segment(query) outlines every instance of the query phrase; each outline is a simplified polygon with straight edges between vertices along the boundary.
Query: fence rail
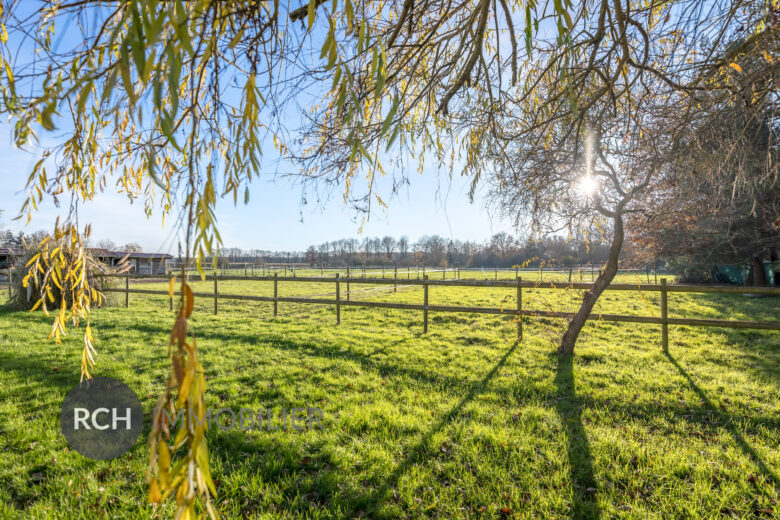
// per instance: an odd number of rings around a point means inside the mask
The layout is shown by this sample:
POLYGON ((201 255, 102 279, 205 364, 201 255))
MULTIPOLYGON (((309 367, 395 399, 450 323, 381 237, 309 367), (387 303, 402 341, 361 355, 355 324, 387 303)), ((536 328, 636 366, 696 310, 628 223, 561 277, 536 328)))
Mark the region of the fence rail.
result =
MULTIPOLYGON (((218 314, 218 299, 273 303, 273 314, 277 317, 279 303, 314 304, 335 306, 337 324, 341 324, 341 306, 423 311, 423 332, 428 333, 429 312, 443 312, 506 315, 514 316, 517 321, 517 339, 522 340, 522 317, 543 317, 569 319, 576 315, 571 312, 526 309, 522 308, 522 289, 564 289, 589 290, 593 284, 584 283, 524 282, 519 276, 514 280, 431 280, 426 276, 422 279, 343 277, 338 273, 333 277, 306 277, 284 278, 276 276, 213 276, 214 292, 195 292, 194 296, 214 300, 214 314, 218 314), (430 305, 429 300, 429 290, 430 286, 516 288, 516 307, 477 307, 446 305, 430 305), (399 286, 423 286, 423 304, 350 300, 350 284, 393 285, 394 291, 399 286), (335 283, 335 298, 299 297, 278 296, 278 286, 280 282, 289 283, 335 283), (263 296, 219 293, 219 280, 224 281, 262 281, 273 282, 273 296, 263 296), (345 299, 341 295, 341 284, 346 284, 345 299)), ((612 284, 605 290, 612 291, 661 292, 660 317, 592 313, 587 320, 637 323, 661 325, 663 347, 668 348, 668 326, 673 325, 769 330, 780 330, 780 321, 753 321, 668 317, 668 293, 744 294, 780 296, 780 287, 755 287, 751 288, 722 286, 669 285, 663 277, 660 284, 612 284)), ((125 293, 125 307, 129 306, 129 294, 139 294, 169 296, 168 291, 151 289, 130 289, 130 279, 149 280, 153 279, 164 280, 160 275, 100 275, 107 277, 125 278, 124 288, 104 288, 105 292, 125 293)), ((169 298, 170 307, 173 308, 173 299, 169 298)))
MULTIPOLYGON (((575 277, 589 276, 593 282, 601 268, 593 263, 570 266, 516 267, 469 267, 453 266, 449 267, 429 266, 422 264, 409 265, 405 264, 379 265, 344 265, 328 266, 321 264, 293 263, 295 264, 277 263, 228 262, 219 264, 216 270, 222 276, 229 276, 231 271, 243 271, 245 276, 251 274, 253 278, 257 272, 262 277, 268 273, 283 273, 286 278, 289 273, 296 278, 296 271, 319 271, 321 276, 326 276, 327 272, 342 272, 346 270, 348 277, 351 273, 362 273, 363 279, 370 272, 394 273, 402 278, 405 272, 407 280, 413 275, 419 280, 426 274, 440 273, 444 280, 449 275, 457 279, 461 279, 461 274, 478 273, 486 274, 493 273, 494 279, 499 279, 499 274, 512 273, 516 275, 527 274, 537 276, 542 282, 545 275, 556 274, 568 275, 569 282, 575 277)), ((619 273, 645 274, 648 284, 652 275, 657 285, 659 273, 655 269, 644 268, 620 268, 619 273)), ((168 264, 166 273, 175 273, 181 269, 181 264, 174 262, 168 264)), ((190 273, 200 272, 193 265, 184 269, 190 273)), ((206 268, 207 272, 213 272, 212 268, 206 268)))

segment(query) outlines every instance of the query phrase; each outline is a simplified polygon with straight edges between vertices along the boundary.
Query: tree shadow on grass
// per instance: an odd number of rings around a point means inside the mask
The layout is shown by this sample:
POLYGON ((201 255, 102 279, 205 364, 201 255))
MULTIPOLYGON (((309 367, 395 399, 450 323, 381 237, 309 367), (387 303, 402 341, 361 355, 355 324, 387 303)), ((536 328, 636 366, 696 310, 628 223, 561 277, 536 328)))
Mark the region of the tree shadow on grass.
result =
MULTIPOLYGON (((377 511, 382 503, 388 496, 391 490, 396 487, 401 477, 405 474, 416 464, 423 462, 425 449, 431 439, 459 415, 464 406, 482 392, 490 381, 506 363, 511 354, 517 349, 518 343, 514 343, 483 378, 471 386, 465 396, 452 408, 445 414, 441 416, 432 428, 420 438, 416 444, 410 449, 407 456, 384 481, 377 490, 360 501, 357 506, 363 509, 370 516, 377 511)), ((359 511, 351 511, 356 514, 359 511)))
POLYGON ((585 402, 576 395, 573 367, 573 355, 561 356, 554 354, 559 359, 554 383, 557 389, 556 408, 566 434, 567 451, 570 467, 570 480, 572 484, 572 518, 599 518, 600 513, 597 501, 597 491, 589 442, 585 433, 581 415, 585 402))
MULTIPOLYGON (((775 488, 780 488, 780 479, 776 473, 761 459, 756 451, 747 441, 741 433, 737 430, 732 421, 728 420, 722 422, 723 424, 733 437, 736 443, 739 447, 754 463, 762 474, 770 480, 771 480, 775 488)), ((695 382, 691 376, 667 350, 664 354, 671 363, 687 381, 688 385, 698 396, 707 409, 715 416, 721 416, 722 412, 716 407, 706 394, 695 382)))
MULTIPOLYGON (((740 368, 752 373, 770 384, 780 384, 780 344, 777 340, 777 332, 745 329, 725 329, 718 329, 721 336, 729 349, 734 349, 739 355, 740 368)), ((723 363, 722 359, 708 359, 712 362, 723 363)), ((733 364, 733 360, 727 358, 726 362, 733 364)))
MULTIPOLYGON (((390 350, 414 338, 403 338, 371 352, 364 353, 354 349, 325 341, 320 342, 293 340, 278 334, 269 333, 261 330, 251 333, 235 331, 228 332, 209 330, 198 335, 199 347, 205 351, 209 348, 205 341, 239 342, 249 345, 269 345, 276 349, 327 360, 342 360, 358 363, 362 366, 387 375, 402 375, 430 385, 444 385, 450 388, 458 388, 466 382, 462 378, 431 370, 426 370, 405 365, 401 365, 394 360, 385 357, 390 350)), ((169 328, 159 325, 138 324, 133 326, 133 330, 151 334, 169 334, 169 328)), ((103 331, 123 327, 110 324, 102 325, 103 331)), ((251 381, 255 376, 249 373, 247 382, 251 381)))

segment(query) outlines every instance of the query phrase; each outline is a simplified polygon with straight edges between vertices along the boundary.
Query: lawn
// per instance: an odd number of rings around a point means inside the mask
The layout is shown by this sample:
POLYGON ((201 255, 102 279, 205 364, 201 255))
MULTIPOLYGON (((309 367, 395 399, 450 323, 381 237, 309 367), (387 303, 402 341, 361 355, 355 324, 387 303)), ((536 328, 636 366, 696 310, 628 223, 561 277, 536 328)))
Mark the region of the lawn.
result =
MULTIPOLYGON (((515 343, 515 323, 507 316, 432 313, 428 335, 423 335, 420 312, 343 307, 341 326, 336 326, 333 307, 282 304, 275 319, 269 303, 220 301, 219 315, 212 315, 212 300, 200 299, 192 324, 208 379, 208 405, 213 408, 321 407, 323 428, 303 431, 208 431, 219 508, 224 518, 780 518, 780 334, 769 332, 671 327, 669 354, 661 351, 659 326, 594 322, 586 326, 573 359, 554 354, 564 323, 553 319, 527 319, 522 343, 515 343)), ((170 518, 170 505, 155 513, 145 500, 146 430, 134 449, 116 460, 90 461, 69 450, 59 430, 59 410, 65 395, 78 381, 81 341, 78 333, 70 333, 61 346, 46 340, 50 322, 40 313, 17 312, 3 306, 0 319, 0 518, 170 518)), ((93 311, 99 357, 96 375, 120 378, 139 395, 147 412, 152 408, 167 375, 166 344, 172 320, 166 297, 131 295, 130 308, 112 307, 93 311)), ((670 294, 670 316, 776 320, 780 312, 779 299, 670 294)), ((430 288, 431 304, 514 306, 514 289, 430 288)), ((606 293, 597 311, 658 316, 658 293, 606 293)), ((574 310, 579 296, 574 290, 524 290, 524 308, 574 310)), ((422 303, 422 289, 409 286, 358 293, 353 285, 353 298, 422 303)), ((280 283, 280 295, 329 295, 335 291, 332 283, 280 283)), ((220 282, 221 293, 271 295, 270 282, 220 282)), ((196 290, 211 291, 213 282, 196 282, 196 290)), ((164 284, 146 283, 135 286, 163 288, 164 284)))

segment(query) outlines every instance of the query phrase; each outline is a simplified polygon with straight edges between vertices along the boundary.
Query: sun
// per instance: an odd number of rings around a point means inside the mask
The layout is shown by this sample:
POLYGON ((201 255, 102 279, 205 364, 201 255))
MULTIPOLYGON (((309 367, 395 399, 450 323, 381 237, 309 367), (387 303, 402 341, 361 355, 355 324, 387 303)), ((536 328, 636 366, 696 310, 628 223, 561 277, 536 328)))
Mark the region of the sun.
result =
POLYGON ((597 179, 590 175, 585 175, 587 176, 582 177, 577 184, 577 191, 581 194, 588 197, 593 195, 595 193, 599 186, 597 179))

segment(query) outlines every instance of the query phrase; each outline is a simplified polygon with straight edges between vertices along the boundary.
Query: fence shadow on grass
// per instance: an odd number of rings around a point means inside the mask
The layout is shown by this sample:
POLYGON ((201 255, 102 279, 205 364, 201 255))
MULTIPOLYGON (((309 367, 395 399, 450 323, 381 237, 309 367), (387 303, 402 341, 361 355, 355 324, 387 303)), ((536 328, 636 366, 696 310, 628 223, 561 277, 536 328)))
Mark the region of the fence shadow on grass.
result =
MULTIPOLYGON (((776 473, 761 459, 756 451, 736 428, 731 420, 724 420, 723 424, 733 437, 736 444, 754 463, 762 474, 766 477, 771 480, 776 488, 780 488, 780 479, 776 473)), ((724 414, 714 404, 703 390, 696 383, 691 376, 667 350, 664 354, 669 361, 679 372, 686 380, 689 386, 698 396, 707 409, 715 416, 720 416, 724 414)))
POLYGON ((557 389, 556 408, 566 435, 567 452, 570 468, 570 479, 572 487, 572 518, 599 518, 600 513, 597 501, 597 491, 589 442, 585 433, 581 415, 585 403, 583 399, 577 396, 573 371, 574 355, 561 356, 554 353, 557 358, 557 367, 554 383, 557 389))

